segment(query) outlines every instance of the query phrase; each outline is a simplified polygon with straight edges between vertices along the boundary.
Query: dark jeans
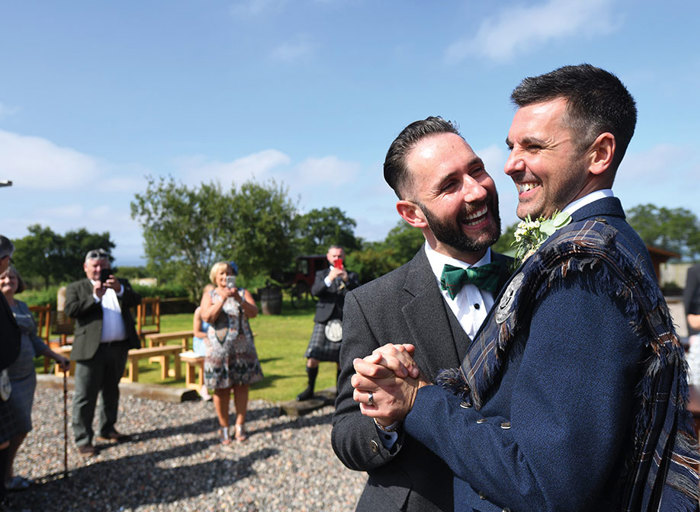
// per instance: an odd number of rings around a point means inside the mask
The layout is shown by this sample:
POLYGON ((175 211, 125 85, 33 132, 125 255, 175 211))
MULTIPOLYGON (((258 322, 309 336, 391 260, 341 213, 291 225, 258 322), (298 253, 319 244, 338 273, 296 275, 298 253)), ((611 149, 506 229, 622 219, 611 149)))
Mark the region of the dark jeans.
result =
POLYGON ((112 432, 117 419, 119 396, 119 382, 124 372, 128 353, 128 345, 126 341, 120 342, 102 343, 91 360, 76 361, 75 376, 75 390, 73 402, 72 424, 76 445, 81 446, 91 444, 94 436, 92 424, 99 391, 102 396, 101 405, 99 413, 99 426, 98 433, 102 435, 112 432))

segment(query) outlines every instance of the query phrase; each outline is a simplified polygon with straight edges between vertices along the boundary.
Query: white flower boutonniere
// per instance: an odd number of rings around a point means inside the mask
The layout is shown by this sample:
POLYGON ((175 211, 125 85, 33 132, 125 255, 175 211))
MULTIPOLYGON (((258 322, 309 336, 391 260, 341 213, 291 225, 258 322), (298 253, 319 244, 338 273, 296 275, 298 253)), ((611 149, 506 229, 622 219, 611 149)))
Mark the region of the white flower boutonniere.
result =
POLYGON ((571 217, 568 213, 560 212, 555 212, 551 218, 548 219, 541 217, 533 221, 528 214, 525 220, 521 221, 518 225, 514 235, 515 239, 512 245, 516 248, 515 260, 519 263, 521 263, 534 253, 547 238, 560 228, 565 226, 571 222, 571 217))

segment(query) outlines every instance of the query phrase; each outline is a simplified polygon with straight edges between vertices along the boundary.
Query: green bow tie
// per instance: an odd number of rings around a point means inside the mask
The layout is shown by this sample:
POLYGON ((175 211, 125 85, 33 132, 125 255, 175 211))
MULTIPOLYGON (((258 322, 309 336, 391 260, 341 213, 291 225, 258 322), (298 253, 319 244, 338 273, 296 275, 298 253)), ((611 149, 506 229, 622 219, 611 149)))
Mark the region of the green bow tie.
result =
POLYGON ((462 268, 447 264, 444 265, 440 283, 442 289, 447 291, 452 300, 456 296, 465 284, 472 284, 478 287, 479 289, 493 293, 497 293, 499 288, 499 280, 501 269, 501 265, 494 262, 478 267, 462 268))

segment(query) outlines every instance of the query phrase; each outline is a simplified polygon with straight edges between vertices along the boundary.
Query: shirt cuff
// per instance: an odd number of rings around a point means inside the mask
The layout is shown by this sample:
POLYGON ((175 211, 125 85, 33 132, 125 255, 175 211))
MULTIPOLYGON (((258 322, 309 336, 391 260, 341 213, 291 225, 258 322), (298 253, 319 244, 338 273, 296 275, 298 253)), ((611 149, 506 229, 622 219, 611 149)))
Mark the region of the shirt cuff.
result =
POLYGON ((391 450, 397 442, 398 438, 398 432, 385 432, 380 429, 375 425, 378 435, 382 443, 387 450, 391 450))
POLYGON ((324 280, 324 285, 325 283, 326 287, 330 287, 332 285, 332 281, 327 277, 324 280))

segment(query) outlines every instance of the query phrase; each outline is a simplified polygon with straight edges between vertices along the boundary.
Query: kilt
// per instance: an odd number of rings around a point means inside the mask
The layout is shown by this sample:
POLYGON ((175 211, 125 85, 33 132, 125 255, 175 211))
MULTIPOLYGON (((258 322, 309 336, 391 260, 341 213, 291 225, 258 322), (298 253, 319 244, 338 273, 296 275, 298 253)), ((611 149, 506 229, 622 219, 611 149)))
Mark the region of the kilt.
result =
POLYGON ((326 361, 339 362, 339 357, 341 342, 333 342, 327 339, 325 335, 325 323, 315 323, 314 328, 305 355, 306 358, 313 358, 322 361, 326 361))

